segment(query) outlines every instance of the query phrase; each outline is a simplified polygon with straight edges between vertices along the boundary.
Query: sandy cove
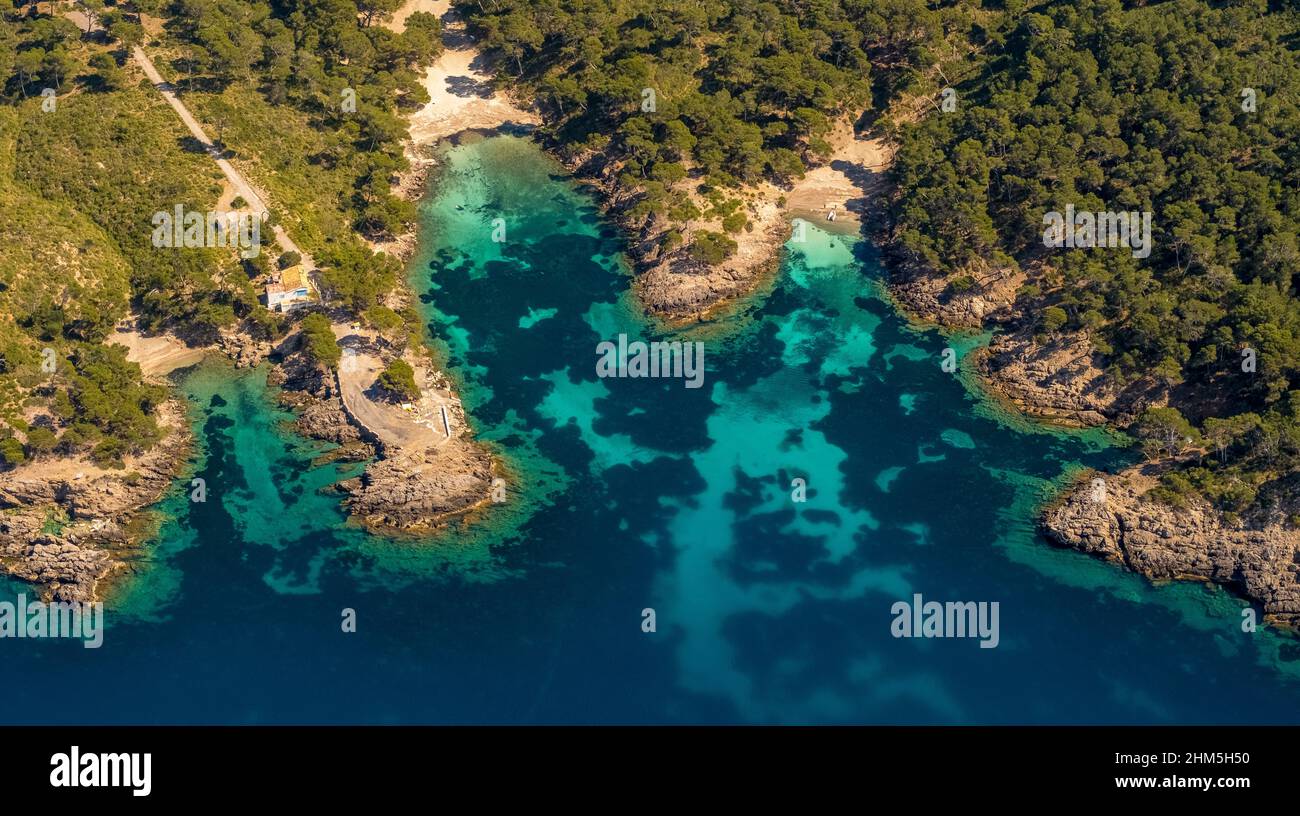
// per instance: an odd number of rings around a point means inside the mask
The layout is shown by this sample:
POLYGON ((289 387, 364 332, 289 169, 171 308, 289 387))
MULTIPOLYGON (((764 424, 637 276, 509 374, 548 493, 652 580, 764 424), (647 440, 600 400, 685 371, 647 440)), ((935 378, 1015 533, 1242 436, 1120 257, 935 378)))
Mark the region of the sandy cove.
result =
MULTIPOLYGON (((254 364, 269 357, 277 363, 269 381, 281 388, 281 403, 299 413, 296 428, 301 434, 340 444, 339 455, 358 459, 375 457, 361 477, 337 485, 353 518, 376 532, 425 532, 490 500, 496 466, 487 450, 476 441, 451 379, 439 369, 427 349, 417 345, 404 350, 356 324, 354 317, 336 309, 328 312, 345 357, 337 371, 326 370, 304 355, 300 333, 294 332, 274 343, 256 343, 237 332, 221 338, 221 349, 241 364, 254 364), (424 394, 409 410, 376 391, 373 381, 384 365, 399 355, 411 364, 424 394)), ((424 74, 430 101, 410 116, 406 152, 412 167, 396 183, 394 192, 411 200, 420 197, 431 161, 426 148, 463 131, 535 124, 538 120, 493 91, 476 63, 478 56, 448 0, 408 0, 384 25, 395 32, 404 31, 410 16, 418 11, 433 14, 443 22, 443 52, 424 74)), ((141 337, 135 332, 120 332, 115 339, 127 346, 149 374, 159 374, 191 363, 201 354, 172 337, 141 337)), ((408 260, 417 244, 414 230, 393 240, 371 243, 372 248, 408 260)), ((403 285, 388 299, 391 306, 410 304, 414 295, 403 285)))
POLYGON ((395 16, 388 26, 398 32, 404 30, 405 21, 413 11, 432 13, 441 20, 444 51, 426 71, 423 84, 431 100, 409 118, 409 135, 412 145, 418 149, 466 131, 477 130, 494 130, 508 126, 535 126, 541 123, 536 114, 519 107, 505 95, 493 89, 491 75, 485 72, 482 56, 473 46, 464 22, 451 8, 450 0, 411 0, 395 16))
MULTIPOLYGON (((1246 596, 1261 602, 1270 619, 1292 625, 1300 621, 1300 598, 1294 591, 1300 534, 1286 529, 1275 513, 1228 525, 1215 510, 1202 504, 1183 514, 1148 505, 1139 498, 1155 483, 1149 467, 1135 467, 1117 476, 1105 476, 1107 502, 1095 503, 1091 482, 1077 488, 1042 516, 1041 527, 1052 540, 1123 564, 1153 579, 1188 578, 1235 584, 1246 596), (1212 541, 1228 541, 1226 548, 1206 549, 1212 541)), ((705 319, 770 280, 792 219, 799 218, 840 234, 861 235, 868 207, 880 208, 884 174, 893 158, 894 146, 878 138, 861 138, 843 123, 832 136, 833 155, 826 164, 813 168, 787 191, 768 183, 744 192, 752 228, 732 237, 739 245, 733 257, 713 267, 691 262, 683 249, 661 259, 653 247, 668 225, 631 237, 632 252, 641 270, 634 285, 647 312, 676 322, 705 319), (825 216, 833 208, 834 222, 825 216)), ((1085 336, 1063 336, 1040 346, 1015 312, 1016 291, 1024 281, 1023 275, 986 267, 942 275, 896 263, 890 288, 897 303, 914 318, 949 329, 983 327, 989 321, 1022 329, 996 337, 988 350, 975 356, 978 374, 992 396, 1035 418, 1075 425, 1093 425, 1133 416, 1151 395, 1131 389, 1120 394, 1106 386, 1101 365, 1085 336), (958 274, 970 274, 979 284, 973 291, 955 292, 948 284, 958 274)), ((537 119, 491 91, 468 45, 450 25, 454 43, 425 77, 432 102, 412 118, 413 165, 419 167, 414 188, 421 188, 429 161, 418 157, 418 148, 466 130, 493 130, 509 124, 537 124, 537 119)), ((618 192, 606 179, 595 180, 609 202, 618 192)), ((445 11, 448 3, 422 0, 410 5, 445 11)), ((717 230, 719 225, 700 222, 691 227, 717 230)))
MULTIPOLYGON (((721 231, 721 223, 702 220, 693 221, 685 231, 686 244, 664 256, 657 249, 662 236, 672 225, 662 221, 633 240, 631 251, 641 270, 634 285, 647 312, 675 323, 707 319, 734 302, 761 290, 765 282, 772 280, 782 247, 791 236, 795 218, 832 232, 856 237, 861 234, 867 211, 883 186, 884 172, 892 159, 894 146, 878 136, 858 135, 848 122, 841 122, 831 135, 832 157, 825 163, 809 170, 788 189, 767 182, 740 191, 751 224, 731 238, 738 244, 735 252, 722 263, 710 265, 691 259, 688 250, 691 235, 701 230, 721 231)), ((691 182, 680 186, 697 199, 691 182)))
MULTIPOLYGON (((437 162, 429 150, 438 143, 466 132, 511 129, 526 130, 541 124, 540 118, 492 87, 483 59, 467 33, 464 21, 452 10, 450 0, 408 0, 384 26, 397 33, 403 32, 411 13, 422 12, 433 14, 441 20, 443 52, 425 71, 422 83, 431 100, 408 117, 408 136, 405 153, 411 167, 399 176, 393 187, 393 193, 411 201, 417 200, 424 194, 428 175, 437 162)), ((413 228, 394 239, 370 242, 371 248, 407 260, 414 254, 418 237, 417 230, 413 228)))
POLYGON ((140 365, 143 374, 146 378, 155 379, 164 377, 177 370, 197 364, 208 354, 208 350, 200 347, 191 347, 173 335, 166 333, 146 336, 128 323, 118 327, 104 342, 108 345, 121 345, 127 349, 127 359, 140 365))
MULTIPOLYGON (((632 259, 639 271, 634 286, 647 313, 676 323, 702 318, 760 289, 772 276, 781 247, 790 236, 792 218, 802 218, 839 234, 859 235, 869 199, 879 190, 883 172, 892 158, 893 146, 880 138, 860 138, 845 121, 829 136, 833 154, 825 164, 811 169, 789 189, 766 183, 739 191, 746 200, 751 229, 732 236, 737 243, 736 253, 719 265, 709 266, 693 261, 683 249, 660 258, 654 248, 669 225, 664 223, 645 231, 626 225, 632 259), (828 209, 835 209, 835 221, 826 220, 828 209)), ((386 25, 399 33, 411 14, 418 11, 435 14, 442 21, 444 51, 423 76, 431 101, 409 117, 409 138, 406 154, 412 168, 399 178, 394 191, 412 201, 423 195, 427 174, 437 161, 428 155, 428 147, 466 132, 535 128, 542 123, 539 116, 492 86, 492 75, 448 0, 408 0, 386 25)), ((409 260, 415 249, 417 235, 412 230, 394 240, 371 244, 374 248, 409 260)), ((606 179, 592 179, 608 205, 620 194, 606 179)), ((721 230, 721 225, 700 219, 689 226, 687 236, 701 229, 721 230)), ((571 171, 583 176, 579 162, 568 162, 571 171)))
MULTIPOLYGON (((399 355, 411 364, 424 395, 406 409, 377 394, 371 377, 400 352, 375 333, 336 319, 334 328, 345 356, 338 372, 331 374, 303 359, 294 337, 282 343, 283 373, 277 378, 290 393, 286 401, 303 414, 297 426, 304 433, 348 444, 368 444, 379 454, 360 477, 338 484, 352 517, 373 532, 421 534, 490 502, 499 467, 487 449, 476 440, 452 381, 423 346, 408 348, 399 355)), ((412 201, 422 197, 434 160, 428 148, 463 132, 534 126, 540 121, 491 88, 463 24, 447 0, 409 0, 383 25, 400 34, 413 12, 433 13, 442 23, 443 52, 425 71, 423 84, 431 100, 408 117, 408 136, 405 152, 411 166, 394 184, 393 193, 412 201)), ((392 240, 370 242, 372 249, 409 261, 417 248, 418 232, 415 227, 392 240)), ((389 297, 389 306, 410 305, 415 295, 404 284, 389 297)))

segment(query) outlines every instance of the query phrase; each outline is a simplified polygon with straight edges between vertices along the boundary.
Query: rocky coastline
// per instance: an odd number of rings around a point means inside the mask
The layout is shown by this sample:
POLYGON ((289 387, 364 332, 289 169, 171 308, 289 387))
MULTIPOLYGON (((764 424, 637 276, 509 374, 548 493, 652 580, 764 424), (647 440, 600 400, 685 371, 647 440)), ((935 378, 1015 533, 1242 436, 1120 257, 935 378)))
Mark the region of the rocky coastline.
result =
MULTIPOLYGON (((285 340, 275 353, 277 365, 269 381, 280 388, 280 403, 296 413, 295 429, 299 434, 341 445, 337 458, 369 462, 361 476, 335 484, 332 489, 346 497, 343 503, 353 520, 373 533, 410 535, 436 530, 455 517, 490 502, 495 464, 489 451, 464 431, 438 444, 405 446, 377 434, 346 409, 338 374, 311 360, 302 347, 300 333, 285 340)), ((448 382, 430 369, 418 370, 428 386, 446 389, 448 382)), ((449 416, 457 428, 468 428, 467 419, 457 403, 449 416)))
MULTIPOLYGON (((348 409, 338 373, 309 360, 295 331, 275 344, 242 330, 221 334, 214 346, 239 368, 272 361, 271 383, 281 388, 281 404, 295 411, 297 432, 341 446, 333 456, 369 462, 363 474, 335 486, 353 520, 374 532, 420 534, 492 502, 498 467, 488 449, 475 439, 451 384, 415 338, 410 351, 381 345, 375 355, 387 362, 401 355, 413 359, 421 383, 445 392, 459 432, 436 444, 407 446, 377 434, 348 409)), ((872 226, 886 253, 890 290, 897 305, 915 321, 949 330, 995 330, 991 343, 970 358, 990 395, 1037 419, 1072 426, 1126 425, 1148 405, 1161 404, 1168 396, 1148 380, 1117 388, 1105 375, 1103 360, 1084 333, 1036 334, 1033 304, 1020 296, 1026 273, 982 264, 944 274, 913 263, 904 256, 881 219, 872 226)), ((1230 521, 1204 502, 1176 509, 1144 497, 1156 481, 1142 468, 1099 476, 1107 499, 1095 502, 1095 482, 1082 483, 1041 514, 1040 529, 1053 542, 1110 560, 1156 580, 1191 578, 1229 585, 1261 604, 1271 619, 1291 624, 1300 613, 1300 590, 1295 590, 1298 539, 1280 510, 1293 499, 1279 495, 1273 512, 1230 521)), ((164 495, 189 460, 192 445, 182 405, 173 400, 159 411, 169 432, 163 441, 120 474, 87 466, 85 475, 67 473, 71 462, 38 463, 0 474, 0 570, 38 585, 47 596, 61 600, 94 600, 102 580, 127 563, 121 555, 136 545, 131 524, 164 495)), ((851 190, 835 182, 791 203, 800 187, 764 185, 743 191, 750 228, 737 237, 739 251, 720 264, 709 264, 691 257, 687 244, 664 253, 661 240, 674 225, 659 216, 643 225, 625 214, 617 166, 600 153, 563 157, 555 144, 547 145, 576 177, 590 184, 627 237, 627 252, 636 272, 633 288, 648 315, 674 325, 706 320, 773 280, 791 216, 808 212, 808 202, 823 195, 854 203, 850 210, 888 209, 876 194, 882 166, 842 150, 861 142, 850 128, 833 159, 811 171, 812 175, 844 163, 851 190)), ((412 122, 407 152, 410 168, 394 181, 394 192, 412 201, 422 195, 433 167, 432 145, 467 131, 492 131, 536 122, 510 101, 487 100, 490 114, 412 122)), ((408 262, 417 250, 416 228, 371 246, 408 262)), ((403 283, 391 303, 410 303, 412 294, 403 283)), ((430 9, 445 15, 446 2, 434 2, 430 9)), ((889 150, 869 154, 888 163, 889 150)), ((429 83, 446 80, 431 69, 429 83)))
POLYGON ((1271 499, 1241 518, 1229 520, 1200 498, 1189 498, 1183 507, 1171 507, 1146 496, 1161 472, 1161 465, 1142 465, 1114 474, 1090 474, 1045 512, 1039 524, 1044 535, 1054 543, 1084 552, 1133 570, 1154 581, 1197 580, 1221 584, 1261 606, 1266 620, 1294 629, 1300 621, 1300 531, 1287 522, 1300 508, 1296 490, 1276 488, 1271 499))
MULTIPOLYGON (((1300 485, 1280 485, 1243 518, 1229 519, 1203 499, 1188 499, 1183 507, 1172 507, 1148 495, 1163 472, 1178 463, 1168 461, 1132 467, 1116 474, 1094 473, 1066 490, 1059 500, 1042 510, 1037 526, 1050 542, 1110 561, 1154 581, 1197 580, 1220 584, 1261 606, 1267 620, 1293 629, 1300 620, 1300 534, 1289 521, 1300 508, 1300 485)), ((882 227, 876 237, 885 249, 891 295, 900 309, 916 322, 949 330, 994 330, 988 346, 972 353, 971 364, 986 394, 1009 408, 1046 423, 1070 427, 1128 426, 1148 407, 1168 404, 1169 390, 1150 376, 1119 386, 1106 376, 1105 362, 1085 333, 1037 333, 1033 302, 1020 296, 1026 274, 979 265, 945 274, 911 263, 882 227)))
POLYGON ((149 451, 130 460, 122 471, 106 471, 85 460, 38 462, 0 474, 0 569, 4 574, 35 584, 45 599, 88 602, 100 600, 103 581, 127 566, 141 539, 140 528, 146 509, 160 501, 191 461, 193 442, 182 401, 173 400, 159 407, 158 418, 167 435, 149 451))
MULTIPOLYGON (((433 529, 490 500, 494 465, 488 451, 463 433, 436 451, 404 451, 368 436, 342 404, 337 374, 308 361, 299 348, 301 336, 295 331, 276 341, 260 336, 249 324, 222 331, 214 338, 181 338, 169 333, 145 338, 130 321, 106 342, 127 345, 130 359, 140 362, 145 376, 155 381, 210 354, 221 354, 236 368, 250 368, 271 361, 270 383, 280 387, 280 404, 296 413, 295 429, 299 434, 340 445, 329 457, 371 462, 363 476, 336 486, 352 516, 375 533, 413 533, 433 529)), ((0 572, 36 585, 46 599, 98 601, 105 579, 124 570, 147 534, 141 525, 148 508, 159 501, 192 460, 192 439, 183 403, 176 398, 159 408, 158 420, 168 433, 161 442, 120 471, 105 471, 84 460, 41 460, 0 474, 0 572)), ((435 161, 425 153, 429 145, 411 142, 411 168, 396 181, 396 192, 411 201, 419 198, 435 161)), ((418 242, 415 228, 375 248, 409 261, 418 242)), ((409 301, 411 294, 404 287, 393 297, 409 301)), ((432 377, 427 359, 422 373, 432 377)), ((462 411, 457 424, 467 428, 462 411)))
POLYGON ((1024 273, 981 266, 944 275, 899 259, 900 250, 885 237, 879 238, 886 249, 889 290, 896 306, 916 324, 934 326, 947 331, 995 331, 987 347, 972 353, 971 361, 987 393, 1022 413, 1048 423, 1072 427, 1091 427, 1114 423, 1127 426, 1148 404, 1160 404, 1165 396, 1150 382, 1139 382, 1117 389, 1105 375, 1105 362, 1084 333, 1037 333, 1031 305, 1018 300, 1017 293, 1026 280, 1024 273))
MULTIPOLYGON (((944 275, 908 262, 887 233, 887 204, 875 195, 877 184, 858 182, 869 227, 886 252, 890 292, 897 306, 916 323, 948 330, 995 330, 988 346, 973 353, 972 364, 988 394, 1011 408, 1040 421, 1069 427, 1128 426, 1147 406, 1166 404, 1168 391, 1149 378, 1117 387, 1105 374, 1105 361, 1084 333, 1037 334, 1031 301, 1020 300, 1026 273, 980 264, 944 275), (956 286, 958 278, 974 282, 956 286)), ((1044 509, 1038 524, 1051 542, 1098 556, 1155 580, 1202 580, 1226 585, 1262 607, 1267 620, 1293 628, 1300 619, 1300 534, 1286 521, 1297 513, 1300 491, 1280 492, 1272 510, 1230 521, 1203 500, 1176 509, 1145 496, 1157 482, 1158 467, 1146 466, 1114 474, 1098 474, 1067 492, 1060 502, 1044 509), (1094 478, 1103 480, 1106 501, 1094 502, 1094 478)), ((600 155, 565 162, 570 172, 592 184, 629 239, 628 251, 637 273, 634 286, 648 314, 677 323, 703 320, 736 299, 754 292, 776 267, 779 250, 788 234, 789 207, 777 209, 777 217, 765 222, 756 262, 710 266, 691 259, 684 248, 660 256, 659 239, 670 226, 660 218, 645 230, 621 217, 615 168, 603 166, 600 155)))
MULTIPOLYGON (((619 226, 626 241, 625 251, 635 274, 632 287, 647 315, 673 327, 712 319, 734 304, 760 293, 775 282, 782 247, 790 237, 794 218, 817 218, 819 226, 833 225, 836 232, 859 233, 861 216, 870 209, 882 181, 880 171, 892 157, 893 145, 876 134, 857 134, 849 122, 841 122, 834 132, 832 156, 808 169, 804 177, 782 187, 766 182, 737 191, 749 222, 743 231, 729 236, 738 243, 736 251, 720 263, 708 263, 690 255, 691 235, 702 229, 722 231, 721 220, 696 219, 688 226, 686 240, 673 250, 662 250, 665 235, 678 226, 659 214, 644 223, 627 212, 628 192, 617 181, 622 167, 600 152, 589 151, 575 156, 566 155, 559 144, 543 136, 541 143, 574 177, 591 187, 606 216, 619 226), (842 206, 839 222, 824 222, 827 200, 842 206)), ((696 182, 688 178, 677 187, 694 199, 689 188, 696 182)))
MULTIPOLYGON (((46 599, 89 602, 101 600, 106 582, 118 574, 128 571, 143 541, 154 532, 149 513, 193 462, 194 441, 184 400, 174 396, 158 407, 155 416, 164 437, 146 452, 127 457, 123 468, 108 471, 83 457, 44 458, 0 473, 0 572, 35 585, 46 599)), ((127 346, 128 358, 140 364, 145 380, 169 385, 167 376, 178 369, 195 365, 208 355, 222 354, 237 368, 255 367, 264 361, 272 351, 271 342, 255 337, 247 325, 221 331, 215 339, 186 341, 170 333, 144 336, 130 319, 104 342, 127 346)))

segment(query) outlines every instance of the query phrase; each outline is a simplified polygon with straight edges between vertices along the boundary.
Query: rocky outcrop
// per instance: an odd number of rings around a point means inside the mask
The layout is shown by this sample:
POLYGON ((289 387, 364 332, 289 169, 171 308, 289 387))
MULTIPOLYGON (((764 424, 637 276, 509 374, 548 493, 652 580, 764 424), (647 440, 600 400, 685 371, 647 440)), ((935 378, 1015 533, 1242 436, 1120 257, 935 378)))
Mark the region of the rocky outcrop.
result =
POLYGON ((95 598, 97 583, 111 572, 116 564, 104 547, 112 545, 127 545, 126 535, 115 521, 103 520, 73 525, 57 535, 44 532, 48 510, 23 508, 0 515, 0 563, 7 574, 40 586, 43 596, 59 601, 90 601, 95 598))
POLYGON ((353 516, 369 529, 380 531, 422 532, 436 527, 451 517, 490 501, 493 479, 491 458, 487 451, 470 440, 458 436, 446 444, 420 452, 400 452, 371 464, 362 476, 340 483, 339 488, 349 496, 345 504, 353 516))
POLYGON ((222 335, 218 343, 219 350, 231 359, 236 368, 250 368, 255 367, 265 360, 272 352, 272 344, 268 341, 255 339, 245 334, 222 335))
POLYGON ((1103 424, 1116 413, 1116 393, 1101 367, 1101 360, 1086 337, 1079 335, 1063 335, 1040 341, 1023 331, 994 337, 987 348, 978 354, 977 367, 998 393, 1025 414, 1058 422, 1088 426, 1103 424))
POLYGON ((1165 404, 1170 394, 1153 378, 1142 378, 1120 387, 1105 373, 1105 362, 1085 332, 1054 332, 1047 335, 1039 331, 1035 303, 1019 298, 1019 291, 1026 280, 1025 272, 1008 268, 994 268, 978 260, 953 273, 941 274, 897 257, 893 259, 889 285, 896 304, 914 319, 949 329, 1000 329, 987 346, 971 356, 990 393, 1014 406, 1021 413, 1051 422, 1075 426, 1094 426, 1112 422, 1125 426, 1134 420, 1146 406, 1165 404))
POLYGON ((162 441, 142 456, 133 458, 122 472, 102 470, 89 463, 59 460, 34 463, 0 475, 0 571, 41 586, 43 596, 64 600, 94 601, 100 580, 124 564, 121 553, 135 544, 130 523, 146 508, 160 500, 188 460, 192 442, 181 403, 170 401, 159 408, 159 423, 168 432, 162 441))
POLYGON ((278 365, 268 377, 268 382, 281 388, 279 400, 282 407, 292 410, 298 415, 293 427, 300 435, 344 445, 355 445, 362 441, 362 433, 345 411, 334 373, 314 361, 301 349, 299 338, 289 338, 277 353, 281 355, 278 365))
POLYGON ((275 351, 277 366, 268 377, 268 382, 284 390, 301 393, 323 401, 337 396, 337 386, 332 372, 312 359, 303 348, 302 334, 298 333, 287 338, 275 351))
POLYGON ((1136 468, 1119 475, 1094 475, 1067 495, 1059 505, 1048 509, 1040 523, 1044 534, 1053 542, 1121 564, 1152 579, 1198 579, 1226 585, 1259 604, 1270 618, 1292 627, 1300 623, 1300 533, 1285 522, 1300 507, 1300 493, 1278 486, 1267 511, 1259 510, 1240 520, 1229 521, 1200 498, 1188 499, 1185 506, 1176 508, 1144 498, 1156 475, 1149 468, 1136 468))
MULTIPOLYGON (((342 456, 353 460, 380 457, 369 463, 361 476, 340 483, 332 488, 346 495, 346 507, 351 516, 373 532, 414 534, 426 531, 490 499, 492 480, 492 456, 468 435, 457 435, 439 444, 410 450, 378 439, 347 411, 335 373, 315 363, 299 346, 292 337, 277 351, 279 363, 270 380, 281 388, 280 402, 297 413, 296 430, 306 436, 344 445, 342 456)), ((454 428, 469 427, 458 401, 451 404, 454 428)), ((450 389, 450 383, 441 372, 428 375, 426 386, 450 389)), ((380 345, 367 345, 363 349, 378 352, 380 345)))
POLYGON ((699 178, 693 176, 674 185, 674 191, 690 199, 705 214, 681 224, 659 214, 647 217, 634 205, 640 201, 635 189, 627 187, 622 164, 604 152, 588 150, 571 153, 569 147, 552 138, 546 143, 574 176, 584 180, 603 203, 606 216, 619 225, 626 239, 625 252, 635 273, 634 290, 647 314, 673 324, 708 319, 733 306, 737 302, 762 293, 775 282, 782 247, 792 234, 792 216, 825 218, 819 209, 829 200, 846 206, 852 228, 841 231, 856 235, 861 228, 857 216, 873 200, 881 182, 880 169, 891 159, 893 148, 880 137, 860 137, 848 122, 839 122, 831 139, 833 146, 831 160, 812 168, 804 178, 789 184, 757 183, 732 191, 748 221, 743 229, 726 234, 736 245, 734 252, 720 262, 708 263, 692 255, 691 248, 701 231, 727 232, 720 216, 709 213, 710 204, 698 194, 699 178), (669 233, 676 233, 683 240, 675 249, 663 250, 669 233))
POLYGON ((1012 319, 1017 288, 1024 282, 1024 273, 1008 268, 993 268, 981 263, 972 264, 969 268, 944 275, 895 259, 890 277, 890 287, 894 300, 903 310, 922 322, 936 324, 948 328, 978 329, 984 327, 986 320, 1004 322, 1012 319))
POLYGON ((651 314, 674 320, 703 317, 720 306, 754 292, 763 276, 769 276, 776 266, 775 247, 780 245, 782 230, 775 228, 770 232, 767 244, 769 261, 765 264, 757 260, 753 265, 730 264, 710 265, 692 258, 683 250, 650 265, 636 278, 635 286, 642 304, 651 314))
POLYGON ((281 399, 282 405, 295 408, 297 415, 294 425, 295 430, 301 435, 343 445, 356 445, 362 442, 361 432, 350 420, 337 396, 325 401, 313 398, 295 399, 292 394, 281 399))

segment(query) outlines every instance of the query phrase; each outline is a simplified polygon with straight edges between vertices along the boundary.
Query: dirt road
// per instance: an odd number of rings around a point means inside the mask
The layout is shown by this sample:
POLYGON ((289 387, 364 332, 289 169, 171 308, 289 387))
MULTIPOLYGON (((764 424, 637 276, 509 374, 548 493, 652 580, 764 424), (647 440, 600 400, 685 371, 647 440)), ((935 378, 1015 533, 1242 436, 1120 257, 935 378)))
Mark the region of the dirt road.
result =
MULTIPOLYGON (((207 136, 199 122, 179 98, 171 84, 165 82, 150 59, 140 46, 133 48, 133 57, 146 76, 177 114, 195 139, 200 142, 216 163, 239 196, 243 197, 254 213, 270 212, 265 197, 227 160, 222 157, 220 149, 207 136)), ((272 229, 282 252, 293 252, 301 256, 304 267, 310 271, 316 268, 310 256, 297 246, 281 226, 277 225, 272 229)))

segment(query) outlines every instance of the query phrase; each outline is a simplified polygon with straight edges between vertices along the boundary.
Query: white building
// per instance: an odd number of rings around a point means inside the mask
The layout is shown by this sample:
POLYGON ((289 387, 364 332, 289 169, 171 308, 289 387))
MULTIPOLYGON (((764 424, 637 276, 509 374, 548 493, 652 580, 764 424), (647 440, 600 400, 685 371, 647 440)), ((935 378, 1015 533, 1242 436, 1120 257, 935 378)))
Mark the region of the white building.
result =
POLYGON ((314 295, 309 278, 301 265, 288 268, 279 273, 278 279, 274 279, 266 287, 267 308, 274 311, 286 312, 314 300, 314 295))

